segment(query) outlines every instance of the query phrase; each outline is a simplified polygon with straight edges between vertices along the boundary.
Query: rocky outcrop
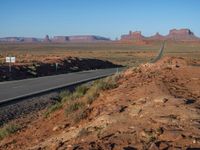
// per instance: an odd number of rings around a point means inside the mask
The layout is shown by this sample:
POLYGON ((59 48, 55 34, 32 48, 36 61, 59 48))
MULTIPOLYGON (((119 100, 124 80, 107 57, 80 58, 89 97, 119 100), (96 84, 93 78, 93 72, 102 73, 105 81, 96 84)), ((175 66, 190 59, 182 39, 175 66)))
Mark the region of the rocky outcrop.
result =
POLYGON ((165 36, 161 35, 157 32, 155 35, 150 37, 149 39, 156 40, 164 40, 165 38, 165 36))
POLYGON ((0 38, 0 42, 8 42, 19 43, 24 42, 28 43, 37 42, 53 42, 57 43, 74 42, 89 42, 106 41, 110 41, 110 39, 108 38, 103 37, 99 36, 89 35, 84 35, 68 36, 54 36, 51 40, 47 34, 44 39, 35 38, 19 37, 10 37, 0 38))
POLYGON ((130 30, 129 34, 125 35, 122 35, 121 38, 122 41, 126 41, 139 40, 165 40, 182 41, 200 41, 200 38, 199 38, 196 36, 195 35, 190 29, 182 29, 176 30, 178 29, 174 29, 170 30, 168 35, 164 36, 159 34, 160 33, 156 33, 154 36, 146 37, 143 36, 140 31, 133 32, 131 31, 130 30))
POLYGON ((134 31, 136 32, 129 31, 129 34, 127 35, 123 35, 121 36, 121 40, 141 40, 145 38, 141 33, 141 31, 134 31))
POLYGON ((79 35, 75 36, 55 36, 52 40, 52 42, 62 42, 60 43, 65 42, 88 42, 103 41, 109 41, 110 39, 103 37, 99 36, 87 35, 79 35))
POLYGON ((51 41, 48 35, 46 35, 43 41, 46 42, 51 42, 51 41))
POLYGON ((68 37, 66 36, 54 36, 53 39, 50 40, 53 42, 63 43, 69 41, 68 37))
POLYGON ((41 40, 37 38, 29 37, 31 38, 27 37, 7 37, 3 38, 0 38, 0 42, 23 42, 28 43, 31 42, 29 43, 36 42, 40 42, 41 40))
POLYGON ((167 39, 176 40, 199 40, 190 29, 184 29, 176 30, 178 29, 173 29, 171 30, 170 30, 168 35, 166 37, 167 39))

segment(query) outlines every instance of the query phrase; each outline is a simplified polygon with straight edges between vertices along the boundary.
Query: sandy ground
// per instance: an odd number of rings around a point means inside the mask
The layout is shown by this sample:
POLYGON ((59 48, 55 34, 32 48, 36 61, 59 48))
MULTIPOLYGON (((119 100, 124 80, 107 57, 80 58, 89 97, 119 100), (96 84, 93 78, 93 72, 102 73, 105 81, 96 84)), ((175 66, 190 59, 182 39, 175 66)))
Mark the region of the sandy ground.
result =
POLYGON ((59 150, 70 149, 77 150, 84 149, 99 150, 104 149, 117 150, 122 149, 126 150, 143 149, 157 150, 158 149, 183 149, 200 148, 200 67, 190 65, 186 59, 175 57, 164 57, 163 59, 154 64, 144 64, 134 69, 130 69, 123 73, 118 81, 119 86, 114 89, 102 92, 98 98, 93 103, 86 108, 87 118, 82 120, 78 123, 74 123, 71 116, 66 116, 63 109, 57 111, 47 118, 43 117, 42 112, 39 112, 37 118, 25 118, 24 122, 26 122, 23 129, 15 134, 0 141, 0 149, 4 150, 29 149, 55 149, 59 150))

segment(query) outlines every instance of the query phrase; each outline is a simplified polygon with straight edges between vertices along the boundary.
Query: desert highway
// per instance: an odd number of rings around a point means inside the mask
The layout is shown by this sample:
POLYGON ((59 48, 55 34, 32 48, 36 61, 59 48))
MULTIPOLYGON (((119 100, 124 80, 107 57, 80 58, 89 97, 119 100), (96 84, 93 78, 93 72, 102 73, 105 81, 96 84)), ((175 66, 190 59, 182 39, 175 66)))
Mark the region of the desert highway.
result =
MULTIPOLYGON (((53 76, 39 77, 40 78, 27 79, 15 81, 0 82, 0 105, 7 102, 18 99, 23 98, 25 98, 29 96, 33 96, 38 94, 50 91, 57 89, 66 87, 85 82, 104 77, 111 75, 117 72, 117 68, 112 68, 110 69, 103 69, 87 71, 73 73, 57 75, 53 76)), ((119 71, 123 70, 119 67, 119 71)))

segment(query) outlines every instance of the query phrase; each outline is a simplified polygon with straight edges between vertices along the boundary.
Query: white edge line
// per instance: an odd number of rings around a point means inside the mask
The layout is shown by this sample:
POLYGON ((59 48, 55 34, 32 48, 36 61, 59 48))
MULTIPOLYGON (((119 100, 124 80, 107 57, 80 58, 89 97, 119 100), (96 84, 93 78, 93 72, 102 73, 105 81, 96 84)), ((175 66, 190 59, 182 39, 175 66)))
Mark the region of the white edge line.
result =
POLYGON ((90 78, 84 79, 85 80, 81 80, 74 82, 70 83, 61 85, 54 87, 43 90, 38 91, 31 93, 15 97, 1 101, 0 100, 0 104, 12 101, 16 99, 18 99, 26 97, 33 95, 34 95, 46 92, 57 89, 65 87, 70 86, 84 82, 87 82, 88 81, 97 79, 113 75, 114 74, 115 74, 115 72, 113 73, 108 73, 110 74, 98 76, 90 78))

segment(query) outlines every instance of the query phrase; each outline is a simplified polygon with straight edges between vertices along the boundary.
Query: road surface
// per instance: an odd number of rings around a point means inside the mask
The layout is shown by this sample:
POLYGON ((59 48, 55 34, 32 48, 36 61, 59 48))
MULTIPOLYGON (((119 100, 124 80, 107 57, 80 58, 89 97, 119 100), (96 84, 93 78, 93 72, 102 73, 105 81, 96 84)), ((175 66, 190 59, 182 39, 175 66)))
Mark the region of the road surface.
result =
MULTIPOLYGON (((111 75, 117 72, 117 68, 112 68, 110 69, 103 69, 88 71, 79 72, 59 75, 42 77, 30 79, 20 80, 16 81, 0 82, 0 104, 10 101, 31 96, 56 89, 57 89, 84 82, 89 81, 103 77, 111 75)), ((122 68, 118 69, 122 71, 122 68)))
POLYGON ((158 55, 150 62, 153 63, 154 63, 161 59, 161 57, 162 57, 165 46, 165 42, 164 41, 160 49, 158 55))

